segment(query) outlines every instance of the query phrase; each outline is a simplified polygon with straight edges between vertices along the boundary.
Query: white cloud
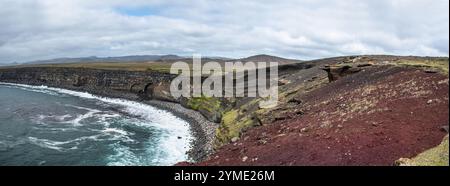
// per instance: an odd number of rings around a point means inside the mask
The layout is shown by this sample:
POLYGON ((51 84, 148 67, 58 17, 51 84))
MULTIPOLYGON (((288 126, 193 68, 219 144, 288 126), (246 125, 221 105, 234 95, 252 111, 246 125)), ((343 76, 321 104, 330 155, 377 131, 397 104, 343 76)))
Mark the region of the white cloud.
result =
POLYGON ((165 0, 140 0, 131 2, 123 0, 101 0, 97 1, 83 0, 2 0, 0 10, 0 62, 23 61, 58 57, 105 56, 114 56, 144 54, 175 54, 188 55, 195 53, 218 56, 239 57, 262 53, 305 59, 357 54, 382 54, 449 56, 449 2, 445 0, 385 0, 373 1, 349 0, 345 1, 335 0, 315 0, 249 1, 231 0, 227 1, 205 0, 187 1, 165 0), (140 8, 149 11, 148 15, 136 16, 119 11, 122 8, 140 8))

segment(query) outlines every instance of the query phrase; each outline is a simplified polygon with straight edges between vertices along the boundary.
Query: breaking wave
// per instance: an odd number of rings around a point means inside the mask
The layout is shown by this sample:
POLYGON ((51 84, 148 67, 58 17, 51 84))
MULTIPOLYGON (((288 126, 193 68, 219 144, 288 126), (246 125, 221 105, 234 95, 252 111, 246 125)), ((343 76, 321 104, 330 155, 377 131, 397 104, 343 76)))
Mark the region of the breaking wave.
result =
POLYGON ((43 125, 38 129, 56 133, 80 131, 82 126, 89 125, 94 121, 102 126, 100 127, 93 127, 88 130, 85 135, 74 137, 69 140, 61 140, 49 139, 42 137, 29 136, 22 140, 34 145, 51 150, 62 152, 66 152, 81 149, 83 143, 109 140, 112 141, 109 145, 113 153, 107 154, 105 158, 107 165, 172 165, 175 163, 188 160, 188 156, 186 152, 190 149, 192 138, 189 126, 187 122, 178 118, 171 113, 142 103, 122 99, 101 97, 88 93, 44 86, 35 86, 19 84, 5 83, 0 83, 0 85, 7 86, 13 88, 56 96, 73 96, 78 98, 100 102, 107 105, 120 108, 121 113, 71 105, 65 105, 63 106, 84 111, 80 113, 67 113, 59 115, 51 114, 40 114, 35 116, 34 121, 39 125, 43 125), (138 131, 142 131, 152 134, 151 138, 135 138, 135 132, 127 130, 127 128, 134 128, 138 131), (120 125, 110 125, 113 120, 126 120, 120 125), (137 150, 132 144, 137 143, 136 140, 144 140, 139 142, 143 147, 137 150))

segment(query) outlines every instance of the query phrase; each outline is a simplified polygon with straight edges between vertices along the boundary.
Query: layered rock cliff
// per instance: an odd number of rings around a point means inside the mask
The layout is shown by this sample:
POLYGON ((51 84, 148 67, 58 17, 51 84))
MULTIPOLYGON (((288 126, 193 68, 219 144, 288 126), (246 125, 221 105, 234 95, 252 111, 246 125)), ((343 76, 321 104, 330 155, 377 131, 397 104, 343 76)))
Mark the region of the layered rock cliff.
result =
POLYGON ((121 92, 123 93, 137 96, 143 99, 153 99, 151 98, 162 99, 168 101, 177 101, 167 96, 168 85, 175 76, 170 74, 155 72, 123 71, 119 70, 102 70, 82 68, 69 68, 27 67, 25 68, 20 68, 0 69, 0 80, 4 82, 19 83, 23 83, 33 85, 45 85, 71 89, 74 90, 86 91, 103 95, 108 95, 119 96, 119 94, 115 95, 112 92, 121 92))
POLYGON ((198 161, 207 157, 213 150, 212 144, 217 124, 211 121, 217 120, 211 110, 205 110, 199 113, 192 111, 190 105, 185 103, 185 99, 174 99, 170 93, 170 83, 176 76, 171 74, 152 71, 103 70, 101 69, 79 68, 49 67, 25 67, 23 68, 12 68, 0 69, 0 82, 34 85, 38 86, 43 85, 90 93, 102 96, 127 99, 147 103, 162 109, 168 110, 180 117, 190 122, 192 130, 196 138, 193 142, 193 147, 189 153, 194 161, 198 161), (178 103, 183 103, 184 108, 178 103))

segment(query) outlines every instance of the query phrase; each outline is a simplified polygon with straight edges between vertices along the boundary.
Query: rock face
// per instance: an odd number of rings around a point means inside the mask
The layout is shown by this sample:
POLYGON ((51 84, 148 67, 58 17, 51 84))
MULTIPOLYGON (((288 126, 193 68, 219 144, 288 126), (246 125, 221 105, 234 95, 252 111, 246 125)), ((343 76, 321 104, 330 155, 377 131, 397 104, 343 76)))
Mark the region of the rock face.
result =
MULTIPOLYGON (((375 61, 366 56, 351 56, 353 57, 348 57, 339 62, 338 63, 325 65, 321 70, 325 70, 328 74, 329 82, 335 81, 343 77, 359 72, 365 68, 374 65, 375 61)), ((379 64, 379 59, 378 62, 379 64)))
POLYGON ((335 81, 345 76, 356 73, 362 70, 361 67, 354 67, 351 65, 327 65, 323 68, 321 69, 325 70, 328 74, 328 77, 330 82, 335 81))
POLYGON ((147 88, 145 93, 148 95, 152 95, 152 98, 155 99, 165 101, 174 102, 178 102, 178 100, 172 97, 170 93, 170 82, 160 82, 153 85, 151 85, 147 88))
POLYGON ((192 98, 184 98, 176 99, 171 96, 170 91, 170 82, 177 76, 170 74, 153 71, 136 71, 114 70, 103 70, 83 68, 65 68, 31 67, 29 68, 20 68, 0 69, 0 82, 18 83, 32 85, 43 85, 79 91, 83 91, 99 95, 110 97, 115 97, 136 100, 157 100, 180 103, 187 108, 193 109, 199 111, 204 117, 210 121, 218 123, 221 119, 221 112, 218 112, 217 109, 209 109, 214 107, 208 105, 207 109, 197 106, 207 104, 202 99, 195 105, 185 104, 190 100, 192 103, 192 98))
POLYGON ((151 99, 155 97, 162 100, 169 101, 177 101, 167 94, 169 88, 170 82, 175 76, 170 74, 166 74, 157 72, 120 71, 112 70, 102 70, 78 68, 14 68, 10 69, 0 69, 0 81, 4 82, 30 84, 31 85, 45 85, 89 92, 107 96, 122 97, 121 94, 114 95, 114 92, 119 92, 136 96, 142 99, 151 99))
POLYGON ((188 105, 184 104, 175 104, 189 98, 175 99, 170 95, 170 82, 177 76, 169 74, 152 71, 135 71, 113 70, 104 70, 77 68, 54 68, 34 67, 32 68, 20 68, 0 69, 0 82, 15 83, 33 85, 42 85, 92 93, 97 95, 109 97, 122 98, 147 103, 162 109, 171 111, 173 114, 186 120, 191 124, 193 133, 196 138, 193 142, 193 148, 188 153, 194 161, 199 161, 205 159, 212 151, 212 143, 214 140, 214 133, 218 125, 210 121, 217 121, 217 119, 212 117, 208 117, 210 113, 196 112, 188 105))

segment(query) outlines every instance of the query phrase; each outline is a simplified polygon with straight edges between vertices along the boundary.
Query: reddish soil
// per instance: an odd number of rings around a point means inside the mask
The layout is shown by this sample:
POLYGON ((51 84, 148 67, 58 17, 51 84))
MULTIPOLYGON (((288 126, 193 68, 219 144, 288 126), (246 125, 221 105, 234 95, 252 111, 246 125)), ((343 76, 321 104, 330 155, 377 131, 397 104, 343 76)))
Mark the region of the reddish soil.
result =
POLYGON ((353 75, 345 77, 300 97, 302 104, 298 106, 304 111, 303 115, 291 114, 293 118, 251 129, 244 134, 239 141, 224 146, 211 156, 210 160, 199 163, 198 165, 392 165, 398 159, 402 157, 410 158, 425 150, 438 145, 447 133, 441 128, 449 125, 449 88, 448 77, 438 73, 426 73, 422 70, 382 66, 380 67, 371 67, 353 75))

